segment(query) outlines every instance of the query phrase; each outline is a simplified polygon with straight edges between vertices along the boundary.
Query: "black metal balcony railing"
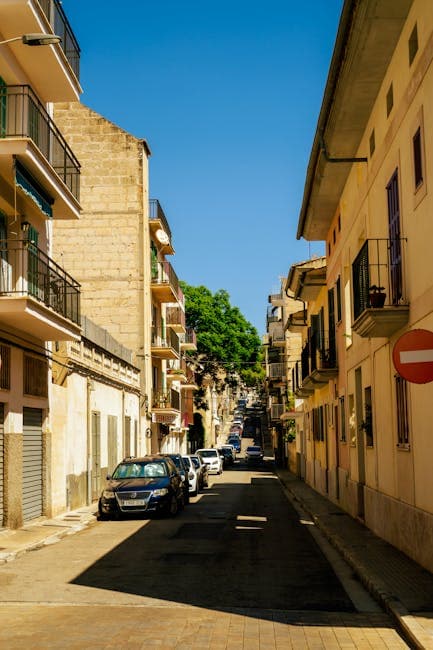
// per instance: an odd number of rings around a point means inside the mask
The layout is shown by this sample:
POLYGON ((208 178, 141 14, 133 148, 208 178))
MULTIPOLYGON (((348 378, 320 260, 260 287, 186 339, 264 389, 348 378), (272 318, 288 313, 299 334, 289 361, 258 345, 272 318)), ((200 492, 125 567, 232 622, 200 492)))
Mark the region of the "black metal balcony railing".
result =
POLYGON ((171 240, 172 238, 172 234, 167 220, 164 212, 158 200, 156 199, 149 199, 149 220, 159 220, 163 226, 164 230, 171 240))
POLYGON ((186 327, 186 332, 182 335, 181 336, 182 343, 188 345, 192 345, 196 346, 197 344, 197 337, 196 333, 194 329, 190 327, 186 327))
POLYGON ((179 307, 168 307, 166 311, 166 321, 167 325, 182 326, 184 329, 186 325, 186 321, 185 312, 179 307))
POLYGON ((281 379, 286 376, 285 375, 286 371, 285 366, 285 364, 281 363, 270 363, 268 367, 268 375, 269 379, 273 380, 277 379, 281 379))
POLYGON ((177 296, 179 295, 180 288, 178 279, 176 273, 171 265, 167 260, 162 262, 156 262, 152 267, 152 272, 151 279, 152 283, 163 285, 170 285, 177 296))
POLYGON ((384 306, 402 306, 408 304, 404 279, 403 267, 406 239, 402 238, 395 239, 368 239, 362 247, 352 265, 353 294, 354 306, 354 319, 356 320, 366 308, 374 307, 369 289, 373 286, 380 287, 385 296, 384 306))
POLYGON ((157 409, 169 409, 180 410, 180 393, 172 389, 165 389, 161 390, 153 391, 152 396, 152 408, 157 409))
POLYGON ((67 18, 59 0, 38 0, 40 5, 48 20, 55 34, 61 37, 61 41, 60 45, 77 79, 79 79, 80 69, 80 49, 77 41, 67 18))
POLYGON ((73 195, 79 200, 80 178, 80 165, 70 148, 52 119, 29 85, 0 86, 0 138, 15 138, 26 137, 31 138, 58 175, 67 186, 73 195))
POLYGON ((271 340, 271 344, 275 346, 275 344, 285 342, 285 332, 282 326, 283 325, 279 326, 274 326, 270 331, 271 340))
POLYGON ((30 296, 49 307, 62 316, 79 325, 80 321, 80 285, 57 264, 35 245, 26 240, 0 240, 0 296, 11 295, 30 296))
POLYGON ((336 368, 337 362, 335 337, 329 337, 328 333, 314 332, 305 345, 301 353, 301 357, 302 379, 303 381, 316 370, 328 370, 332 368, 336 368))
POLYGON ((171 329, 169 328, 165 330, 156 327, 152 327, 151 342, 152 347, 172 348, 178 355, 180 352, 180 344, 178 335, 171 329))

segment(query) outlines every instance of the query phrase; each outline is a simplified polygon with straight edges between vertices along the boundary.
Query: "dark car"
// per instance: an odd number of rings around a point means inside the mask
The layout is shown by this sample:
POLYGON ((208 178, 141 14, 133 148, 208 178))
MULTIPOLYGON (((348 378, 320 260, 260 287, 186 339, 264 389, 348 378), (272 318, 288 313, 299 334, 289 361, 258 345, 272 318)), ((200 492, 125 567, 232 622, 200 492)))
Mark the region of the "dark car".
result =
POLYGON ((188 477, 189 469, 186 464, 181 454, 175 453, 166 453, 164 454, 160 454, 161 457, 168 457, 173 461, 182 477, 184 494, 184 500, 185 504, 188 504, 190 500, 189 483, 188 477))
POLYGON ((129 458, 119 463, 111 476, 107 476, 107 483, 99 499, 98 510, 100 518, 107 518, 114 515, 118 516, 125 513, 160 513, 175 516, 184 503, 183 483, 179 472, 170 458, 164 458, 157 456, 147 456, 139 458, 129 458))
POLYGON ((233 465, 234 461, 233 455, 231 451, 228 447, 224 448, 225 447, 220 447, 222 448, 218 448, 218 452, 223 459, 224 468, 228 466, 233 465))
POLYGON ((234 436, 229 436, 227 440, 227 443, 233 445, 237 453, 241 453, 241 443, 240 439, 238 435, 234 436))

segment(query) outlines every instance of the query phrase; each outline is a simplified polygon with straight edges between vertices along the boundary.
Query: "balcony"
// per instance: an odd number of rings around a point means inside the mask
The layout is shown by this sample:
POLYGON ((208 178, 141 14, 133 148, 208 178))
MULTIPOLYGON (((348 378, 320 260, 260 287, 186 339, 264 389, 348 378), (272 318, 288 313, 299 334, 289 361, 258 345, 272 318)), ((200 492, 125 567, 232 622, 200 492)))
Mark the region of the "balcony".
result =
POLYGON ((337 377, 338 373, 336 354, 335 338, 331 337, 324 333, 316 332, 311 335, 310 339, 305 345, 301 353, 301 363, 302 389, 313 390, 328 385, 329 381, 337 377))
POLYGON ((28 241, 12 240, 2 240, 0 244, 0 322, 8 327, 22 331, 44 341, 76 340, 80 339, 80 285, 41 250, 28 241))
POLYGON ((360 336, 366 338, 384 337, 389 338, 407 324, 409 317, 409 305, 406 294, 404 267, 406 240, 399 238, 394 239, 370 239, 366 241, 357 256, 352 266, 353 298, 354 319, 353 330, 360 336), (381 289, 382 299, 381 307, 376 302, 377 292, 375 296, 369 289, 374 286, 381 289))
POLYGON ((10 0, 1 3, 0 10, 1 22, 1 30, 3 39, 13 38, 24 33, 55 33, 63 39, 59 44, 37 48, 25 47, 19 42, 12 43, 8 46, 19 66, 25 75, 38 90, 45 102, 78 101, 82 91, 79 82, 80 48, 59 0, 10 0))
POLYGON ((158 200, 154 199, 149 199, 149 224, 151 232, 154 237, 159 243, 159 250, 164 254, 174 254, 174 249, 171 244, 172 238, 172 234, 164 212, 158 200))
POLYGON ((191 328, 187 327, 185 333, 181 334, 180 341, 180 346, 183 351, 189 350, 193 351, 197 350, 197 345, 196 332, 191 328))
POLYGON ((182 359, 177 366, 168 367, 166 370, 166 378, 168 383, 174 381, 178 381, 182 383, 186 383, 187 377, 187 372, 186 361, 182 359))
POLYGON ((180 291, 179 282, 177 276, 169 262, 164 261, 162 262, 156 262, 152 265, 151 282, 151 289, 154 296, 160 303, 170 303, 179 301, 180 291))
POLYGON ((26 85, 0 87, 0 102, 2 109, 0 115, 0 174, 6 181, 12 190, 15 184, 20 188, 19 196, 20 201, 24 201, 30 210, 37 211, 38 216, 42 213, 48 217, 71 219, 79 217, 80 165, 70 148, 50 116, 31 88, 26 85))
POLYGON ((286 342, 285 333, 284 329, 283 329, 282 325, 275 325, 269 330, 270 338, 270 345, 273 347, 284 347, 286 342))
POLYGON ((151 344, 151 353, 152 357, 169 360, 172 359, 179 359, 180 355, 180 347, 179 338, 175 332, 170 329, 164 330, 152 327, 151 344))
POLYGON ((181 389, 185 390, 189 390, 193 391, 198 389, 198 386, 195 379, 195 374, 193 370, 187 366, 186 371, 186 380, 185 382, 181 384, 181 389))
POLYGON ((267 377, 269 381, 280 381, 286 377, 286 371, 285 364, 281 363, 269 363, 267 370, 267 377))
POLYGON ((282 415, 284 411, 284 405, 282 404, 272 404, 270 408, 270 417, 271 421, 280 421, 282 415))
POLYGON ((184 310, 179 307, 168 307, 166 311, 166 323, 170 328, 179 333, 185 333, 186 329, 186 319, 184 310))
POLYGON ((270 294, 268 297, 268 302, 271 303, 274 307, 283 306, 284 302, 284 297, 282 291, 278 293, 270 294))
POLYGON ((168 389, 152 390, 152 421, 167 424, 173 424, 175 420, 180 413, 180 392, 170 388, 168 389))
POLYGON ((304 327, 308 326, 307 319, 307 313, 305 309, 303 309, 289 315, 285 325, 285 329, 293 333, 298 333, 302 332, 304 327))

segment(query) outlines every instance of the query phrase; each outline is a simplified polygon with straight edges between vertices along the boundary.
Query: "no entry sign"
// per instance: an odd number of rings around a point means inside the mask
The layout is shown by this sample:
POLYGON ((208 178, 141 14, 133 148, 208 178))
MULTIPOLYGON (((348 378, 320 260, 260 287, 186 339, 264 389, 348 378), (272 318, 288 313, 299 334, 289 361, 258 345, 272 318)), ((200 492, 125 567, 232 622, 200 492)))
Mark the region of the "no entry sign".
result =
POLYGON ((421 384, 427 383, 433 381, 433 332, 422 329, 414 329, 402 335, 397 341, 393 350, 393 361, 396 369, 400 376, 410 382, 421 384))

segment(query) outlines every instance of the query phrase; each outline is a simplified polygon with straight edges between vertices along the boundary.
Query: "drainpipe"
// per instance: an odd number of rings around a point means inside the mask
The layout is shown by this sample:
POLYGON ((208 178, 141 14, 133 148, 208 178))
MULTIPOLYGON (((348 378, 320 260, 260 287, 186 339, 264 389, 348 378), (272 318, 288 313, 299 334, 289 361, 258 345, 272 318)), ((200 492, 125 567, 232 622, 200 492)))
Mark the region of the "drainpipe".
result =
POLYGON ((90 505, 92 502, 92 478, 91 474, 92 468, 92 433, 91 426, 92 428, 91 413, 91 393, 94 389, 92 380, 89 378, 87 378, 87 391, 86 412, 87 418, 87 505, 90 505))

